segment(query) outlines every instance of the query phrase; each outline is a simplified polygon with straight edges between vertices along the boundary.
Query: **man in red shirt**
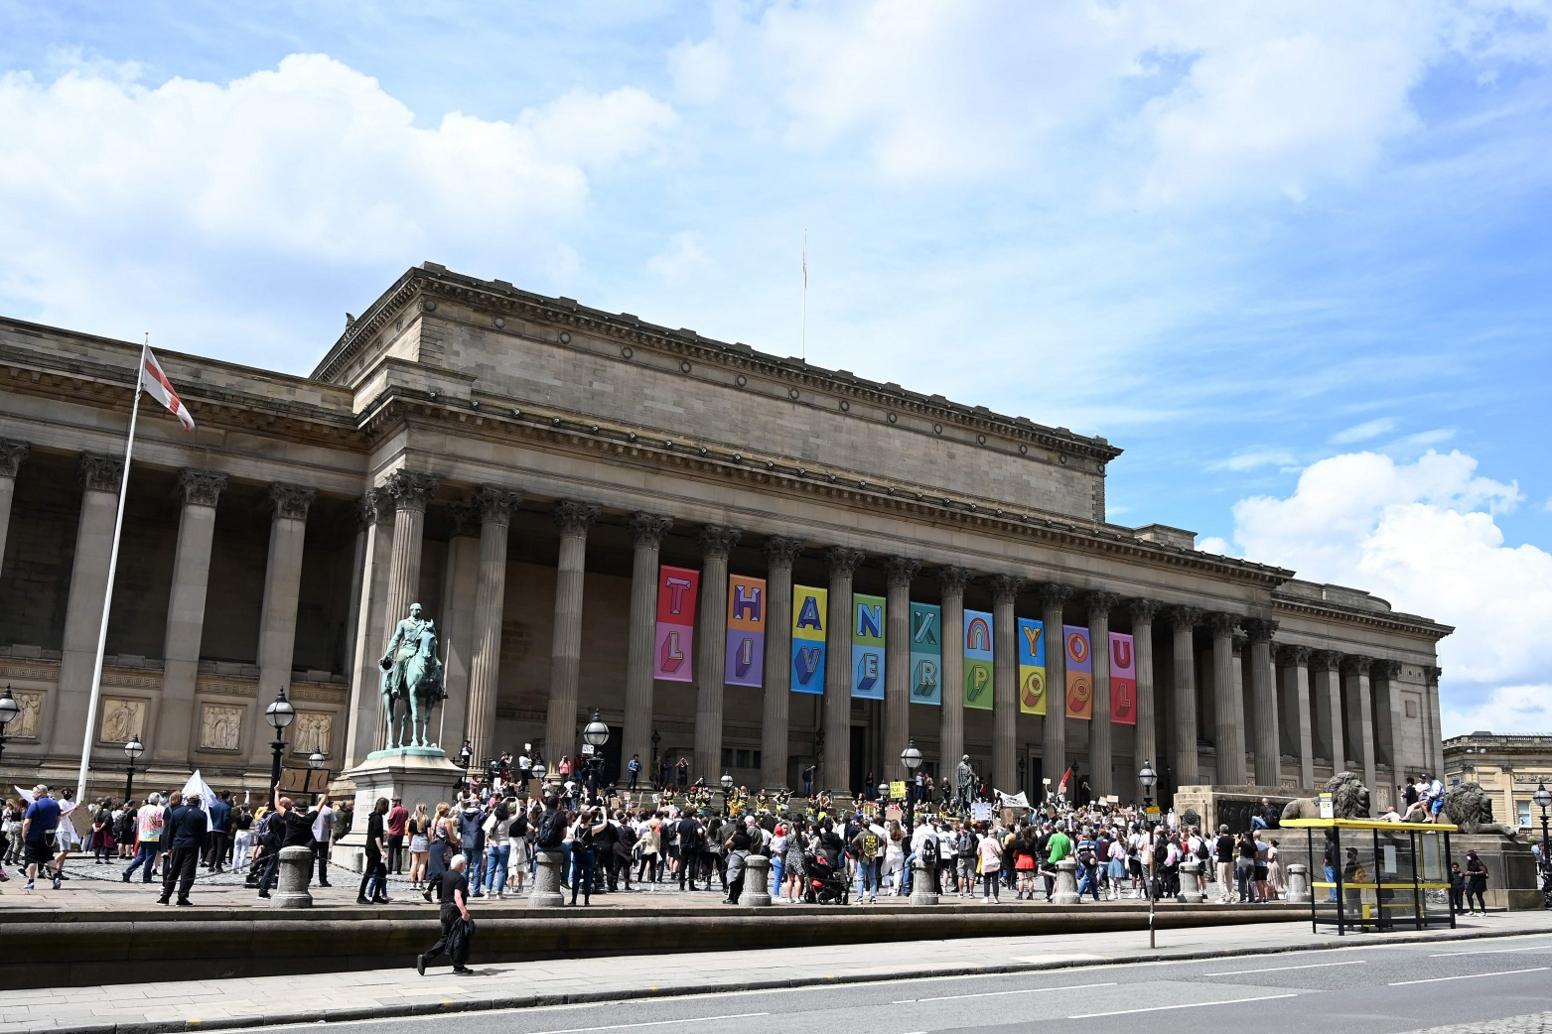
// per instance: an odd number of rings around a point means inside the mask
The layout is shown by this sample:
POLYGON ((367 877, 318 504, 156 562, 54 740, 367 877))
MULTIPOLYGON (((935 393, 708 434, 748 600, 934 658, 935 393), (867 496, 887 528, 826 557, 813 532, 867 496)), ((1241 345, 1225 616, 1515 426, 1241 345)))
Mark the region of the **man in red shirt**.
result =
POLYGON ((403 875, 404 841, 409 813, 399 797, 394 797, 386 817, 387 846, 388 850, 387 870, 391 873, 403 875))

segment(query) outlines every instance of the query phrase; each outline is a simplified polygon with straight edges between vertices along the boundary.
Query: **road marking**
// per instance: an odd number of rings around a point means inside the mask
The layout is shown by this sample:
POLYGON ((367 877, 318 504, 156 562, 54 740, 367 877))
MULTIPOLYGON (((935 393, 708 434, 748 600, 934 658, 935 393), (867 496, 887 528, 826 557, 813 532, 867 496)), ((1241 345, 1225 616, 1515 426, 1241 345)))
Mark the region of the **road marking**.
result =
POLYGON ((1097 1018, 1191 1008, 1197 1008, 1263 1001, 1296 997, 1298 993, 1286 993, 1282 994, 1250 997, 1223 1001, 1197 1002, 1086 1014, 1072 1015, 1068 1019, 1080 1019, 1097 1018))
POLYGON ((672 1024, 699 1023, 728 1019, 764 1017, 770 1014, 766 1012, 754 1012, 756 1013, 733 1014, 695 1018, 626 1023, 622 1024, 563 1029, 535 1032, 531 1034, 584 1034, 588 1032, 624 1029, 672 1024))
POLYGON ((1321 968, 1367 964, 1364 960, 1347 961, 1298 965, 1259 969, 1213 972, 1203 974, 1210 977, 1218 976, 1241 975, 1321 968))
POLYGON ((1404 986, 1464 979, 1476 979, 1545 971, 1552 968, 1544 966, 1511 971, 1502 971, 1494 973, 1472 974, 1461 974, 1443 977, 1392 982, 1387 986, 1404 986))
POLYGON ((1429 954, 1431 958, 1464 956, 1469 955, 1481 955, 1530 951, 1541 951, 1552 950, 1552 944, 1538 944, 1540 945, 1524 946, 1511 948, 1439 953, 1429 954))
POLYGON ((1106 982, 1075 985, 1064 985, 1049 987, 1003 990, 987 992, 928 997, 895 1001, 890 1004, 908 1004, 984 997, 1046 991, 1064 991, 1117 986, 1117 982, 1106 982))

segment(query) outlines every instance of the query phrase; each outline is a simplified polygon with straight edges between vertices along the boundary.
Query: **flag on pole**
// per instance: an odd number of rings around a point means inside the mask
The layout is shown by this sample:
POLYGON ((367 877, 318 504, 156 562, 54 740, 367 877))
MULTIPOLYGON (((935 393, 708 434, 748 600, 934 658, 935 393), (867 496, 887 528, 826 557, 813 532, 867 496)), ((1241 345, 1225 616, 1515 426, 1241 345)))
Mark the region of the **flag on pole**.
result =
POLYGON ((1069 765, 1061 777, 1058 788, 1058 795, 1065 795, 1072 773, 1072 769, 1069 765))
POLYGON ((210 806, 215 799, 215 793, 203 779, 200 770, 196 769, 182 789, 182 793, 185 800, 197 795, 200 800, 200 809, 208 819, 210 806))
POLYGON ((140 374, 141 384, 146 391, 172 413, 187 431, 194 431, 195 423, 152 352, 146 347, 144 351, 144 359, 140 374))

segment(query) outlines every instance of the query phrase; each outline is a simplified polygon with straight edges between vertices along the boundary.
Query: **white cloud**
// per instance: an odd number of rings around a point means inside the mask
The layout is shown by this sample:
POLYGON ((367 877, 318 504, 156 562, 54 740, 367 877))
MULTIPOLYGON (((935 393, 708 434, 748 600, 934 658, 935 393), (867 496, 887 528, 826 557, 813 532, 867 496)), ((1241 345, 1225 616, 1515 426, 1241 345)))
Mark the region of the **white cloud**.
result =
POLYGON ((1457 428, 1437 428, 1415 433, 1401 438, 1397 444, 1407 448, 1424 448, 1438 445, 1451 440, 1457 435, 1457 428))
POLYGON ((1506 686, 1492 690, 1483 700, 1465 708, 1444 707, 1441 716, 1442 731, 1446 738, 1478 731, 1490 731, 1502 734, 1552 734, 1552 683, 1506 686))
POLYGON ((1400 424, 1399 418, 1383 417, 1366 421, 1333 434, 1328 439, 1331 444, 1353 444, 1369 440, 1391 432, 1400 424))
POLYGON ((1216 536, 1211 536, 1201 539, 1197 546, 1198 550, 1205 553, 1226 556, 1231 554, 1231 547, 1228 541, 1222 537, 1216 536))
POLYGON ((692 231, 676 233, 664 251, 650 258, 647 263, 648 269, 664 279, 680 280, 706 268, 710 262, 700 235, 692 231))
POLYGON ((1522 499, 1517 485, 1479 476, 1475 459, 1458 451, 1442 454, 1430 451, 1410 464, 1370 452, 1338 455, 1312 464, 1301 474, 1296 490, 1286 498, 1252 497, 1235 504, 1233 541, 1244 556, 1294 568, 1302 578, 1358 586, 1390 601, 1398 610, 1426 615, 1458 629, 1439 646, 1446 695, 1455 711, 1467 711, 1465 699, 1508 686, 1532 685, 1552 667, 1552 640, 1543 633, 1552 616, 1552 554, 1531 544, 1509 546, 1495 517, 1512 509, 1522 499))
POLYGON ((1213 462, 1208 465, 1207 470, 1215 471, 1243 472, 1269 466, 1284 467, 1297 463, 1297 459, 1291 451, 1283 449, 1265 449, 1240 452, 1213 462))

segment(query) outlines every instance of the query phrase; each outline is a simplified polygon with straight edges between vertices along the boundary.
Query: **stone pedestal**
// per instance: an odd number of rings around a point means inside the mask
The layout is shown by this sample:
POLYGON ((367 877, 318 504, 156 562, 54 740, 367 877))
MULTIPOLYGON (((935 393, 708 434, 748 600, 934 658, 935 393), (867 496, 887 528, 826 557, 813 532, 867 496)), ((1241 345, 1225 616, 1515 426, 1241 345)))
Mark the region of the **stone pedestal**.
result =
POLYGON ((1202 889, 1201 876, 1201 864, 1199 860, 1192 858, 1179 865, 1180 883, 1180 891, 1176 900, 1189 904, 1198 904, 1204 901, 1206 895, 1202 889))
POLYGON ((1072 859, 1064 859, 1056 863, 1056 874, 1052 899, 1052 903, 1058 905, 1075 905, 1080 903, 1081 899, 1077 891, 1075 874, 1076 864, 1072 859))
POLYGON ((1501 908, 1509 911, 1542 909, 1544 905, 1540 892, 1534 860, 1529 842, 1509 839, 1499 834, 1452 834, 1451 839, 1451 857, 1466 868, 1466 851, 1475 849, 1488 871, 1487 889, 1484 896, 1490 909, 1501 908))
POLYGON ((939 903, 939 896, 935 891, 934 874, 932 868, 918 857, 912 863, 912 887, 909 900, 911 905, 934 906, 939 903))
POLYGON ((529 907, 557 907, 563 905, 563 896, 560 891, 561 885, 561 873, 564 857, 559 851, 537 850, 535 853, 537 862, 533 890, 528 901, 529 907))
POLYGON ((768 857, 751 854, 745 860, 744 881, 738 904, 744 906, 762 907, 771 905, 772 901, 769 891, 771 862, 768 857))
POLYGON ((1293 864, 1286 867, 1287 876, 1285 894, 1285 900, 1290 903, 1310 903, 1311 895, 1308 866, 1301 864, 1293 864))
POLYGON ((277 890, 271 895, 271 907, 282 908, 307 908, 312 906, 313 900, 308 887, 316 856, 310 847, 302 846, 283 847, 280 852, 277 879, 277 890))
POLYGON ((418 803, 426 803, 428 812, 434 812, 438 802, 455 800, 466 774, 438 748, 417 748, 409 747, 374 751, 358 766, 342 774, 341 782, 348 782, 354 789, 354 820, 351 830, 334 845, 330 860, 359 872, 363 870, 367 821, 377 800, 400 798, 412 815, 418 803))

